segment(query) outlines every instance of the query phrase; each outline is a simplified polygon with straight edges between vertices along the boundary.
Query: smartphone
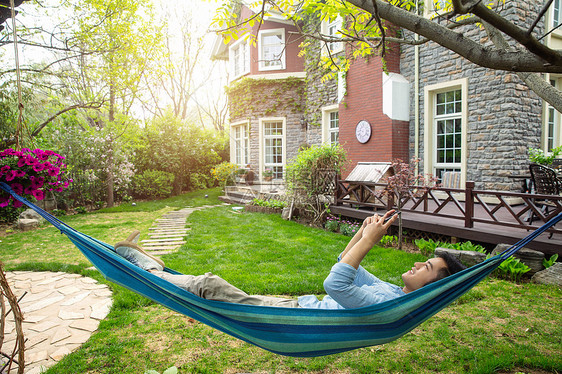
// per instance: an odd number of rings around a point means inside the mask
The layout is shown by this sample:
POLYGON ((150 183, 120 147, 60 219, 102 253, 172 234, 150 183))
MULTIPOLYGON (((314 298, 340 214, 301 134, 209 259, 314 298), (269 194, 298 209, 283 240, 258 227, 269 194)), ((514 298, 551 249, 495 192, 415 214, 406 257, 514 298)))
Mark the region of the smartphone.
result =
POLYGON ((401 213, 400 211, 395 211, 392 215, 388 217, 384 220, 383 224, 386 224, 390 218, 391 219, 394 216, 398 214, 402 214, 401 213))

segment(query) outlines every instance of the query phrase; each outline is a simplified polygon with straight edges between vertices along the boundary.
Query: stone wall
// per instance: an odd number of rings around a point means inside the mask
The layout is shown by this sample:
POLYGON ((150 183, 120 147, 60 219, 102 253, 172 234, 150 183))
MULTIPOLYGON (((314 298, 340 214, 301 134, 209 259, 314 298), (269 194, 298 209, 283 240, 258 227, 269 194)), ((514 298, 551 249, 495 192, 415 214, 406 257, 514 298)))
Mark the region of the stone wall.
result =
MULTIPOLYGON (((528 156, 527 151, 529 147, 540 147, 542 114, 542 100, 533 92, 513 73, 482 68, 470 62, 433 42, 429 42, 419 47, 420 61, 420 85, 418 98, 420 107, 419 155, 423 162, 424 146, 423 142, 424 130, 424 87, 463 78, 468 78, 467 171, 465 179, 476 182, 477 189, 508 190, 516 190, 518 186, 508 175, 528 172, 528 156)), ((414 86, 415 66, 413 46, 402 46, 401 72, 411 84, 410 152, 413 157, 415 137, 414 108, 416 97, 414 86)), ((522 27, 527 26, 533 21, 541 6, 540 2, 507 1, 501 14, 522 27)), ((484 30, 467 26, 465 35, 475 40, 491 44, 484 30)), ((537 29, 540 36, 543 27, 540 23, 537 29)), ((426 174, 432 170, 424 170, 426 174)))
MULTIPOLYGON (((333 105, 338 103, 338 83, 337 79, 330 79, 322 81, 323 76, 327 73, 324 69, 318 65, 321 60, 322 46, 320 41, 308 38, 307 41, 311 44, 306 48, 305 61, 305 70, 307 75, 305 113, 304 114, 307 122, 307 143, 310 145, 318 145, 322 143, 322 108, 326 106, 333 105)), ((320 28, 320 17, 309 17, 305 23, 305 31, 311 31, 320 28)))
POLYGON ((275 118, 285 118, 286 122, 286 162, 296 157, 299 147, 307 142, 306 135, 302 122, 304 107, 305 81, 297 78, 289 78, 287 79, 245 79, 231 86, 227 91, 229 98, 230 123, 232 124, 243 121, 249 121, 250 135, 249 139, 250 145, 250 163, 256 170, 259 163, 259 129, 260 119, 275 118))

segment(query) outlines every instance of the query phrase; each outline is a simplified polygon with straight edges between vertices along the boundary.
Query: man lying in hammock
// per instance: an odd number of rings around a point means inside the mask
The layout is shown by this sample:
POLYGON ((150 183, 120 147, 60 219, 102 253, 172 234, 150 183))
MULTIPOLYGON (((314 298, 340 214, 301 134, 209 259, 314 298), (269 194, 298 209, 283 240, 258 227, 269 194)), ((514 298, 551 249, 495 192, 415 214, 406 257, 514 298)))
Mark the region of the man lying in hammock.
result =
POLYGON ((300 296, 297 300, 257 295, 249 295, 212 273, 197 276, 167 273, 163 271, 164 264, 161 260, 150 255, 136 244, 139 235, 138 231, 134 233, 126 240, 115 245, 116 252, 132 263, 198 296, 206 299, 245 304, 285 307, 295 307, 329 309, 359 308, 379 303, 399 297, 461 270, 465 268, 457 259, 447 254, 441 255, 424 262, 416 262, 413 267, 402 275, 403 287, 382 281, 363 268, 360 264, 369 251, 378 243, 398 215, 392 216, 395 211, 389 211, 383 217, 376 214, 365 219, 361 227, 340 255, 337 262, 324 282, 324 287, 328 295, 320 301, 315 295, 300 296))

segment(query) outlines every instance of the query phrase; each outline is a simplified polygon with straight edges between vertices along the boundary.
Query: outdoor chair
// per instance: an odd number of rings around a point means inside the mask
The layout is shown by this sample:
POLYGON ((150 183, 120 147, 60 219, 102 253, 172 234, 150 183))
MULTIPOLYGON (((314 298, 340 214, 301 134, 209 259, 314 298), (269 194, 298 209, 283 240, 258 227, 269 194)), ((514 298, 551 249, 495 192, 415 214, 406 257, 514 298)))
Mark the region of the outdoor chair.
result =
MULTIPOLYGON (((551 168, 538 164, 533 163, 529 166, 532 182, 535 189, 535 193, 545 195, 559 195, 561 190, 561 183, 557 176, 556 172, 551 168)), ((558 205, 547 199, 545 200, 535 201, 536 205, 541 207, 541 211, 546 215, 548 215, 549 208, 556 208, 558 205)), ((534 214, 530 217, 532 222, 534 214)))

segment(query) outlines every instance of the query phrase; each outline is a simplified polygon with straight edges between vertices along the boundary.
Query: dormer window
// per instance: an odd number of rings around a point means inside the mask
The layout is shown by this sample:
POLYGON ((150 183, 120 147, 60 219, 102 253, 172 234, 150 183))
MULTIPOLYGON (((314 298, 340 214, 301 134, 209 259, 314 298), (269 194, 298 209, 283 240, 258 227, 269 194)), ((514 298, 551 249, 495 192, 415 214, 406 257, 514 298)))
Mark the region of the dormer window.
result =
POLYGON ((259 32, 258 44, 259 56, 259 71, 274 70, 280 70, 285 69, 285 29, 272 29, 270 30, 263 30, 259 32))
MULTIPOLYGON (((341 38, 341 34, 338 33, 342 26, 342 18, 339 16, 332 20, 326 20, 322 21, 321 28, 321 33, 331 38, 341 38)), ((333 54, 343 51, 344 47, 344 43, 340 42, 331 41, 326 43, 326 47, 324 51, 327 55, 328 53, 333 54)))
POLYGON ((250 72, 250 49, 247 41, 242 38, 233 44, 229 48, 229 57, 231 69, 231 73, 234 79, 239 77, 250 72))

